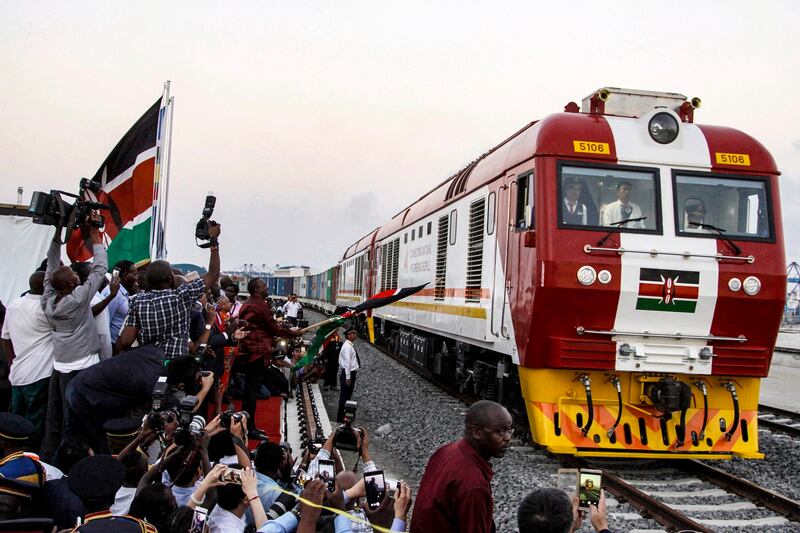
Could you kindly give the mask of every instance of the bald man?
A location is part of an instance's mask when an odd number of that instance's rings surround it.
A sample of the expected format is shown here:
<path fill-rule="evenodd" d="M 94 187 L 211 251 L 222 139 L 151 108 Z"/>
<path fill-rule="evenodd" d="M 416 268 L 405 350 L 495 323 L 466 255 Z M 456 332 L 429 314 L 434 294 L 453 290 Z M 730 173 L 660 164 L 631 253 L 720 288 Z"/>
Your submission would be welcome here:
<path fill-rule="evenodd" d="M 452 532 L 489 533 L 495 531 L 493 519 L 493 500 L 491 486 L 493 472 L 489 459 L 503 457 L 509 446 L 513 430 L 511 415 L 501 404 L 485 400 L 473 404 L 466 413 L 463 439 L 448 444 L 437 450 L 429 460 L 421 482 L 412 517 L 410 533 L 448 533 Z"/>
<path fill-rule="evenodd" d="M 45 429 L 45 437 L 41 453 L 46 459 L 51 457 L 60 441 L 66 407 L 64 396 L 69 382 L 81 371 L 99 362 L 100 340 L 91 307 L 92 298 L 99 290 L 108 266 L 107 257 L 99 229 L 91 223 L 99 221 L 99 215 L 95 213 L 83 224 L 92 241 L 94 258 L 90 272 L 85 283 L 81 284 L 78 274 L 69 267 L 61 265 L 61 245 L 58 227 L 48 252 L 47 266 L 41 303 L 45 316 L 52 327 L 54 370 L 49 384 L 48 401 Z"/>

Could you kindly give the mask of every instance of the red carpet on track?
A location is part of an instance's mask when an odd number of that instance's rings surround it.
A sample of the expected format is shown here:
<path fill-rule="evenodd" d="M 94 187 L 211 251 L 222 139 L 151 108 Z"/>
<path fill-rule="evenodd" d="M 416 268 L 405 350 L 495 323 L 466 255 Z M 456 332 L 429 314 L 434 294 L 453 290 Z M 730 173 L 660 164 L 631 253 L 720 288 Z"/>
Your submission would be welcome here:
<path fill-rule="evenodd" d="M 268 435 L 270 442 L 281 443 L 282 407 L 283 399 L 279 396 L 274 396 L 264 400 L 258 400 L 255 417 L 256 427 L 260 428 Z M 250 449 L 255 449 L 259 445 L 261 441 L 251 439 L 248 443 Z M 233 402 L 237 410 L 241 409 L 241 400 L 234 400 Z"/>

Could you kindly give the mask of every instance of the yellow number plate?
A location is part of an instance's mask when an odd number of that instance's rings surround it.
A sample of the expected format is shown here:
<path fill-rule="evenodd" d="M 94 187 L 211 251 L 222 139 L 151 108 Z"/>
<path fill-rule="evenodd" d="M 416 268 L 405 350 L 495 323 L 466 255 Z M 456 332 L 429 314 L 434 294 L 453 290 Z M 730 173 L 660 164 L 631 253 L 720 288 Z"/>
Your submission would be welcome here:
<path fill-rule="evenodd" d="M 750 159 L 748 154 L 724 153 L 720 153 L 715 153 L 716 159 L 717 164 L 731 165 L 744 166 L 750 166 Z"/>
<path fill-rule="evenodd" d="M 608 143 L 595 142 L 591 141 L 583 141 L 573 140 L 574 151 L 580 153 L 586 153 L 610 155 L 610 148 Z"/>

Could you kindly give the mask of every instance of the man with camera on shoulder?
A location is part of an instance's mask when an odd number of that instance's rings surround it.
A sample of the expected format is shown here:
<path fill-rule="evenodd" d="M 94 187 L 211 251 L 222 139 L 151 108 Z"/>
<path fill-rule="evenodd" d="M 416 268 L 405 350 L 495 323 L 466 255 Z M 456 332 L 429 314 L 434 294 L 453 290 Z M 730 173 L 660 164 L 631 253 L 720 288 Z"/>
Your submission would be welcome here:
<path fill-rule="evenodd" d="M 62 425 L 66 410 L 64 397 L 70 381 L 81 371 L 99 362 L 100 343 L 91 306 L 92 299 L 99 289 L 107 270 L 107 256 L 100 233 L 102 218 L 95 210 L 82 222 L 91 239 L 94 256 L 91 271 L 85 283 L 81 286 L 79 276 L 70 268 L 61 264 L 61 226 L 56 226 L 56 231 L 48 252 L 43 294 L 41 304 L 46 318 L 52 327 L 54 369 L 49 386 L 45 436 L 41 451 L 42 456 L 50 458 L 61 441 Z"/>

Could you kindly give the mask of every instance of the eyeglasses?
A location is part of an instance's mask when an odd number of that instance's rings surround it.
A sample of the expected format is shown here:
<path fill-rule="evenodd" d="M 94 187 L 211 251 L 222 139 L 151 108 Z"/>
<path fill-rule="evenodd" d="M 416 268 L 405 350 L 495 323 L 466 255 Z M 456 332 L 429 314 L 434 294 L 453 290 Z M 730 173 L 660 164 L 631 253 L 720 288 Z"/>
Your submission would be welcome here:
<path fill-rule="evenodd" d="M 503 428 L 494 428 L 483 426 L 475 426 L 494 433 L 502 437 L 508 436 L 509 437 L 513 436 L 515 429 L 511 426 Z"/>

